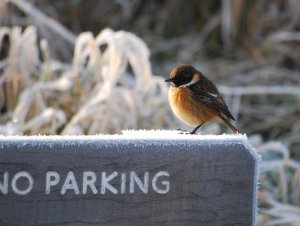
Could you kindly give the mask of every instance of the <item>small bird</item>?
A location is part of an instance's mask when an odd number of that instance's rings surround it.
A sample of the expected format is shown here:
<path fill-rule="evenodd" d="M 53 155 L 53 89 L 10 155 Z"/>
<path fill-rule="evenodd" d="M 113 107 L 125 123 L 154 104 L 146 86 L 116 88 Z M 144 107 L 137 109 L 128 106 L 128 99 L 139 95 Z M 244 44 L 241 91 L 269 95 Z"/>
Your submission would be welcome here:
<path fill-rule="evenodd" d="M 235 119 L 230 112 L 224 100 L 214 84 L 207 77 L 190 65 L 182 64 L 172 69 L 169 80 L 168 78 L 165 82 L 171 82 L 168 95 L 169 103 L 173 112 L 180 120 L 189 125 L 196 126 L 189 134 L 195 134 L 196 132 L 204 123 L 214 121 L 224 124 L 228 127 L 235 133 L 239 132 L 229 121 Z"/>

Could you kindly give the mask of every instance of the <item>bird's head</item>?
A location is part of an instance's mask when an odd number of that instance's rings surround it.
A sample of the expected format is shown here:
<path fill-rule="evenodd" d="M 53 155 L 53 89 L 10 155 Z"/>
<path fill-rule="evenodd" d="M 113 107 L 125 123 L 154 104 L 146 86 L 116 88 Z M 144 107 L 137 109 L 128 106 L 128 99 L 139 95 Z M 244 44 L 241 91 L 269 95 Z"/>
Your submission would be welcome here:
<path fill-rule="evenodd" d="M 187 87 L 193 84 L 194 84 L 200 80 L 200 72 L 195 69 L 195 68 L 191 66 L 186 64 L 181 64 L 183 65 L 179 65 L 172 69 L 171 73 L 170 74 L 170 78 L 164 81 L 167 82 L 171 82 L 172 86 L 179 87 Z"/>

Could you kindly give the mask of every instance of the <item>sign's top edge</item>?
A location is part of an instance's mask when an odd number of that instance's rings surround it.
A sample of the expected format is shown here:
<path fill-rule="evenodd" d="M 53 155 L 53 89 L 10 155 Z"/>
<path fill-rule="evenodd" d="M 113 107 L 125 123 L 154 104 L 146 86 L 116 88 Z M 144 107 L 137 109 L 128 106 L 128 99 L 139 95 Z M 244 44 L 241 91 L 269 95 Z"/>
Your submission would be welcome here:
<path fill-rule="evenodd" d="M 0 135 L 0 141 L 3 140 L 7 141 L 10 140 L 14 141 L 19 140 L 41 140 L 45 141 L 50 140 L 48 141 L 59 140 L 142 140 L 201 140 L 242 140 L 247 139 L 246 134 L 223 134 L 219 135 L 205 134 L 189 135 L 191 134 L 181 134 L 176 130 L 125 130 L 120 134 L 114 134 L 112 135 L 108 134 L 86 135 L 46 135 L 24 136 L 10 136 Z"/>

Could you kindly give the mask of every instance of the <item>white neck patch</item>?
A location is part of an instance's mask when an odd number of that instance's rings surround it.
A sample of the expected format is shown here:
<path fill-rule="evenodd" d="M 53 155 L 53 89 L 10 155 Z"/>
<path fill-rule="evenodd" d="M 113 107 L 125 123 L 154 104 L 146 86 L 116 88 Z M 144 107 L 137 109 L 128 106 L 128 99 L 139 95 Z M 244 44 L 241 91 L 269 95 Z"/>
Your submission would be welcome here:
<path fill-rule="evenodd" d="M 181 85 L 181 86 L 178 87 L 180 88 L 185 88 L 190 86 L 196 83 L 200 80 L 200 75 L 199 74 L 195 74 L 194 73 L 193 78 L 189 83 Z"/>

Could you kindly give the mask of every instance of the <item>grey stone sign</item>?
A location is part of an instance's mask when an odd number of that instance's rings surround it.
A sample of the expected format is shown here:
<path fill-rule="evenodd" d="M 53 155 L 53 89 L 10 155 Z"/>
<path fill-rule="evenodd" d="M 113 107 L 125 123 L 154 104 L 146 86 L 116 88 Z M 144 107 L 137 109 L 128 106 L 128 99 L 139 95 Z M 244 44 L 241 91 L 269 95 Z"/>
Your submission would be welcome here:
<path fill-rule="evenodd" d="M 179 225 L 228 226 L 255 225 L 257 174 L 258 157 L 254 149 L 248 145 L 246 137 L 241 135 L 206 136 L 188 135 L 176 135 L 151 137 L 147 132 L 145 136 L 127 136 L 123 135 L 107 136 L 96 136 L 62 137 L 58 136 L 42 137 L 0 137 L 0 225 L 8 226 L 13 225 L 47 225 L 51 226 L 92 225 L 134 226 L 139 225 L 162 225 L 175 226 Z"/>

